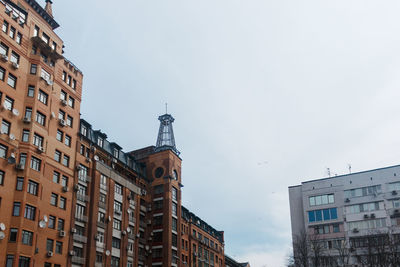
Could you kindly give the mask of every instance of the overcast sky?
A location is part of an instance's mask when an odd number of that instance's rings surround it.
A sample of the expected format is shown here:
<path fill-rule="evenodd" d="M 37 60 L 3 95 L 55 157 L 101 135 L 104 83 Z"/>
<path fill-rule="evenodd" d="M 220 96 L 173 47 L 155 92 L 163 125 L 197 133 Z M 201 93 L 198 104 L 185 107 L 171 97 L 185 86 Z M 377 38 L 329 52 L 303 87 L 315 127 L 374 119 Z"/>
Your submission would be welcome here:
<path fill-rule="evenodd" d="M 56 31 L 65 42 L 65 55 L 85 73 L 81 116 L 108 134 L 110 140 L 118 143 L 127 151 L 155 144 L 159 123 L 156 118 L 165 112 L 165 101 L 169 104 L 169 111 L 175 118 L 174 129 L 177 146 L 183 159 L 183 204 L 214 227 L 225 231 L 226 253 L 239 260 L 248 261 L 255 267 L 267 266 L 281 267 L 290 248 L 291 238 L 287 187 L 307 180 L 325 177 L 328 166 L 333 174 L 346 174 L 351 163 L 353 172 L 400 164 L 400 74 L 400 1 L 340 0 L 335 1 L 285 0 L 112 0 L 54 0 L 53 12 L 61 27 Z"/>

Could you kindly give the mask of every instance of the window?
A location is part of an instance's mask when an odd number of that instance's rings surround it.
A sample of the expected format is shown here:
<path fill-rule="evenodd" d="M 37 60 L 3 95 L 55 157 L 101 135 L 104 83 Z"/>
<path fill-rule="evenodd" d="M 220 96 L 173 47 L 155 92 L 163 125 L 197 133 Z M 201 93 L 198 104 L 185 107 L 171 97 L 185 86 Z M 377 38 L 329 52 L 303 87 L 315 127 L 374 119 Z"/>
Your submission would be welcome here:
<path fill-rule="evenodd" d="M 334 194 L 327 194 L 323 195 L 313 196 L 309 197 L 309 202 L 310 206 L 323 205 L 330 204 L 334 203 Z"/>
<path fill-rule="evenodd" d="M 66 198 L 62 197 L 60 197 L 59 208 L 64 209 L 65 211 L 66 207 Z"/>
<path fill-rule="evenodd" d="M 121 245 L 121 243 L 120 239 L 116 238 L 117 237 L 112 237 L 112 247 L 115 248 L 120 249 Z"/>
<path fill-rule="evenodd" d="M 119 267 L 120 265 L 120 259 L 117 257 L 112 256 L 111 259 L 111 267 Z"/>
<path fill-rule="evenodd" d="M 24 230 L 22 232 L 22 244 L 32 246 L 33 240 L 33 232 L 28 231 Z"/>
<path fill-rule="evenodd" d="M 98 214 L 98 222 L 106 223 L 105 222 L 105 213 L 99 211 Z"/>
<path fill-rule="evenodd" d="M 50 200 L 50 204 L 54 206 L 57 206 L 58 200 L 58 195 L 54 193 L 52 193 L 51 196 Z"/>
<path fill-rule="evenodd" d="M 57 150 L 55 150 L 54 160 L 58 162 L 62 161 L 61 160 L 61 152 Z"/>
<path fill-rule="evenodd" d="M 20 212 L 21 204 L 20 202 L 14 202 L 12 215 L 15 216 L 20 216 Z"/>
<path fill-rule="evenodd" d="M 81 127 L 80 131 L 83 136 L 87 136 L 87 127 L 85 125 L 81 125 Z"/>
<path fill-rule="evenodd" d="M 24 178 L 22 177 L 17 177 L 16 186 L 16 190 L 18 191 L 22 191 L 23 189 L 24 182 Z"/>
<path fill-rule="evenodd" d="M 65 119 L 65 112 L 61 110 L 59 110 L 59 115 L 58 117 L 60 120 L 63 119 L 61 120 Z"/>
<path fill-rule="evenodd" d="M 317 222 L 322 221 L 333 220 L 338 218 L 337 213 L 337 208 L 331 208 L 329 209 L 328 209 L 308 211 L 309 222 Z"/>
<path fill-rule="evenodd" d="M 177 216 L 177 204 L 176 203 L 172 203 L 172 214 L 173 216 Z"/>
<path fill-rule="evenodd" d="M 8 147 L 1 144 L 0 145 L 0 157 L 2 158 L 6 158 L 7 154 Z"/>
<path fill-rule="evenodd" d="M 121 230 L 121 221 L 117 219 L 114 218 L 113 223 L 113 228 L 117 230 Z"/>
<path fill-rule="evenodd" d="M 65 221 L 63 219 L 59 218 L 58 221 L 58 225 L 57 230 L 62 231 L 60 230 L 64 230 Z"/>
<path fill-rule="evenodd" d="M 339 224 L 334 224 L 333 227 L 333 232 L 336 233 L 340 232 Z"/>
<path fill-rule="evenodd" d="M 49 41 L 50 39 L 48 35 L 44 33 L 42 33 L 42 40 L 47 44 L 49 44 Z"/>
<path fill-rule="evenodd" d="M 9 34 L 10 38 L 14 39 L 15 38 L 16 30 L 15 28 L 11 26 L 10 29 Z"/>
<path fill-rule="evenodd" d="M 8 77 L 7 84 L 13 88 L 17 87 L 16 86 L 17 78 L 13 75 L 10 73 L 9 72 Z"/>
<path fill-rule="evenodd" d="M 53 182 L 55 183 L 59 183 L 60 179 L 60 173 L 56 172 L 58 171 L 53 171 Z"/>
<path fill-rule="evenodd" d="M 64 155 L 63 158 L 63 165 L 67 167 L 69 167 L 70 157 L 66 155 Z"/>
<path fill-rule="evenodd" d="M 68 85 L 71 85 L 71 80 L 72 78 L 69 74 L 67 77 L 67 81 L 66 81 Z"/>
<path fill-rule="evenodd" d="M 31 64 L 30 73 L 31 74 L 36 75 L 37 73 L 37 64 Z"/>
<path fill-rule="evenodd" d="M 49 215 L 48 228 L 53 229 L 55 229 L 56 217 L 55 217 L 51 215 Z"/>
<path fill-rule="evenodd" d="M 29 180 L 27 190 L 28 193 L 36 196 L 38 195 L 38 183 L 35 182 L 31 180 Z"/>
<path fill-rule="evenodd" d="M 28 107 L 26 107 L 25 111 L 25 115 L 24 117 L 30 120 L 32 117 L 32 108 Z"/>
<path fill-rule="evenodd" d="M 63 141 L 63 132 L 59 130 L 57 130 L 56 139 L 61 142 Z"/>
<path fill-rule="evenodd" d="M 39 35 L 40 28 L 37 26 L 35 26 L 33 35 L 34 37 Z"/>
<path fill-rule="evenodd" d="M 30 258 L 28 257 L 23 256 L 19 256 L 19 266 L 17 267 L 29 267 L 30 265 Z"/>
<path fill-rule="evenodd" d="M 122 212 L 122 203 L 118 202 L 119 201 L 114 201 L 114 212 L 117 213 L 121 214 Z"/>
<path fill-rule="evenodd" d="M 85 206 L 84 206 L 77 204 L 76 207 L 75 214 L 77 218 L 82 218 L 82 217 L 85 213 Z"/>
<path fill-rule="evenodd" d="M 357 188 L 349 190 L 345 190 L 344 192 L 345 198 L 349 198 L 360 197 L 370 195 L 375 195 L 381 192 L 381 185 L 377 185 L 373 186 L 370 186 L 361 188 Z"/>
<path fill-rule="evenodd" d="M 164 192 L 164 188 L 163 185 L 158 185 L 154 187 L 154 194 L 160 194 Z"/>
<path fill-rule="evenodd" d="M 1 133 L 8 135 L 10 134 L 10 132 L 11 124 L 7 121 L 6 121 L 3 119 L 1 126 Z"/>
<path fill-rule="evenodd" d="M 9 51 L 8 45 L 7 47 L 4 43 L 0 43 L 0 54 L 7 56 L 8 54 L 8 49 Z"/>
<path fill-rule="evenodd" d="M 66 146 L 67 145 L 69 147 L 71 147 L 71 138 L 68 134 L 67 136 L 66 134 L 64 142 Z"/>
<path fill-rule="evenodd" d="M 103 147 L 104 140 L 102 139 L 104 138 L 98 137 L 97 142 L 98 146 Z"/>
<path fill-rule="evenodd" d="M 11 228 L 10 231 L 9 238 L 9 242 L 16 242 L 17 240 L 18 229 L 16 228 Z"/>
<path fill-rule="evenodd" d="M 28 86 L 28 91 L 27 96 L 30 97 L 34 97 L 35 91 L 35 87 L 31 85 Z"/>
<path fill-rule="evenodd" d="M 20 57 L 16 52 L 12 51 L 10 59 L 10 62 L 17 64 L 19 64 Z"/>
<path fill-rule="evenodd" d="M 55 253 L 58 254 L 62 254 L 63 243 L 59 241 L 56 241 Z"/>
<path fill-rule="evenodd" d="M 26 153 L 20 153 L 19 165 L 20 164 L 24 169 L 26 165 L 26 161 L 27 155 Z"/>
<path fill-rule="evenodd" d="M 5 33 L 9 32 L 8 31 L 9 22 L 8 24 L 8 22 L 4 20 L 2 27 L 2 31 Z"/>
<path fill-rule="evenodd" d="M 34 134 L 33 141 L 33 145 L 37 146 L 38 147 L 43 147 L 43 137 L 35 133 Z"/>
<path fill-rule="evenodd" d="M 22 136 L 22 142 L 29 142 L 29 138 L 30 132 L 29 130 L 25 130 L 24 128 Z"/>
<path fill-rule="evenodd" d="M 67 100 L 67 93 L 63 91 L 61 91 L 60 95 L 60 99 L 63 100 Z"/>
<path fill-rule="evenodd" d="M 31 53 L 35 55 L 37 54 L 37 47 L 34 45 L 32 45 L 32 48 Z"/>
<path fill-rule="evenodd" d="M 177 219 L 176 218 L 172 218 L 172 230 L 177 231 Z"/>
<path fill-rule="evenodd" d="M 66 81 L 66 79 L 67 73 L 64 71 L 63 70 L 62 76 L 62 80 L 65 81 Z"/>
<path fill-rule="evenodd" d="M 63 175 L 61 181 L 61 185 L 64 186 L 68 186 L 68 177 L 67 177 Z"/>
<path fill-rule="evenodd" d="M 370 212 L 381 209 L 380 208 L 380 203 L 382 203 L 382 207 L 383 206 L 383 202 L 371 202 L 369 203 L 365 203 L 347 206 L 345 208 L 347 214 L 354 214 L 364 212 Z"/>
<path fill-rule="evenodd" d="M 7 255 L 6 262 L 6 267 L 13 267 L 14 257 L 14 255 Z"/>
<path fill-rule="evenodd" d="M 40 77 L 46 81 L 50 81 L 51 76 L 47 71 L 42 68 L 41 70 Z"/>
<path fill-rule="evenodd" d="M 72 81 L 72 86 L 71 84 L 72 89 L 76 89 L 76 81 L 74 78 Z"/>
<path fill-rule="evenodd" d="M 172 187 L 172 200 L 177 201 L 177 189 L 174 187 Z"/>
<path fill-rule="evenodd" d="M 73 126 L 73 118 L 71 116 L 67 115 L 67 119 L 66 124 L 70 127 L 72 128 Z"/>
<path fill-rule="evenodd" d="M 53 40 L 52 45 L 52 49 L 55 50 L 56 50 L 57 46 L 57 45 Z"/>
<path fill-rule="evenodd" d="M 47 239 L 46 246 L 46 251 L 53 251 L 54 245 L 54 240 L 50 239 Z"/>
<path fill-rule="evenodd" d="M 16 40 L 17 44 L 21 44 L 22 38 L 22 34 L 18 32 L 16 38 Z"/>
<path fill-rule="evenodd" d="M 33 156 L 31 158 L 31 162 L 30 167 L 35 170 L 38 171 L 42 170 L 41 169 L 41 160 Z"/>
<path fill-rule="evenodd" d="M 72 99 L 71 95 L 68 100 L 68 103 L 70 107 L 74 108 L 75 101 L 73 97 Z"/>
<path fill-rule="evenodd" d="M 123 195 L 122 194 L 122 186 L 119 184 L 115 183 L 115 194 Z"/>
<path fill-rule="evenodd" d="M 40 125 L 45 126 L 46 116 L 38 111 L 37 110 L 36 117 L 36 123 L 37 121 Z"/>
<path fill-rule="evenodd" d="M 119 150 L 115 148 L 114 148 L 113 152 L 113 156 L 116 158 L 119 158 Z"/>
<path fill-rule="evenodd" d="M 4 104 L 4 105 L 7 110 L 11 110 L 13 109 L 14 101 L 13 99 L 7 96 L 5 99 Z"/>
<path fill-rule="evenodd" d="M 4 81 L 5 73 L 5 69 L 1 67 L 0 68 L 0 80 L 3 81 Z M 1 45 L 0 47 L 1 49 Z"/>
<path fill-rule="evenodd" d="M 26 204 L 25 209 L 24 217 L 30 220 L 35 220 L 36 211 L 36 207 Z"/>
<path fill-rule="evenodd" d="M 48 99 L 48 94 L 44 92 L 41 90 L 39 90 L 38 95 L 38 100 L 44 104 L 47 105 Z"/>
<path fill-rule="evenodd" d="M 4 180 L 5 172 L 0 170 L 0 185 L 3 185 L 4 184 Z"/>
<path fill-rule="evenodd" d="M 100 193 L 99 198 L 99 202 L 105 204 L 106 202 L 106 195 L 102 193 Z"/>

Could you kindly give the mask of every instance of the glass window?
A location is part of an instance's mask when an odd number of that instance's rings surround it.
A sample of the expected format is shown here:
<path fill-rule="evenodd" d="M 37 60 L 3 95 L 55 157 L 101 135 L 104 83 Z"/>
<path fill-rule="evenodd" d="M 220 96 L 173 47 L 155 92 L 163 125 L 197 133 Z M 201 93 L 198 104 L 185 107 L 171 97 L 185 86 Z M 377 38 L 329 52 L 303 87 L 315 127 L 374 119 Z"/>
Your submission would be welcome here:
<path fill-rule="evenodd" d="M 19 44 L 21 44 L 22 38 L 22 34 L 18 32 L 16 38 L 16 42 Z"/>
<path fill-rule="evenodd" d="M 70 157 L 66 155 L 64 155 L 63 158 L 63 165 L 67 167 L 69 167 Z"/>
<path fill-rule="evenodd" d="M 48 99 L 48 94 L 44 92 L 41 90 L 39 90 L 38 95 L 38 100 L 44 104 L 47 105 Z"/>
<path fill-rule="evenodd" d="M 6 158 L 7 154 L 8 147 L 1 144 L 0 145 L 0 158 Z"/>
<path fill-rule="evenodd" d="M 7 121 L 6 121 L 3 119 L 1 126 L 1 133 L 8 135 L 10 134 L 10 132 L 11 124 Z"/>
<path fill-rule="evenodd" d="M 60 99 L 63 100 L 67 100 L 67 93 L 63 91 L 61 91 L 60 95 Z"/>
<path fill-rule="evenodd" d="M 113 228 L 117 230 L 121 230 L 121 221 L 117 219 L 114 218 L 113 223 Z"/>
<path fill-rule="evenodd" d="M 53 251 L 54 245 L 54 240 L 50 239 L 47 239 L 46 246 L 46 250 L 49 251 Z"/>
<path fill-rule="evenodd" d="M 50 37 L 46 34 L 44 32 L 42 35 L 42 40 L 47 44 L 49 44 Z"/>
<path fill-rule="evenodd" d="M 64 230 L 64 227 L 65 223 L 64 219 L 58 218 L 58 225 L 57 230 L 62 231 L 60 230 Z"/>
<path fill-rule="evenodd" d="M 23 256 L 19 256 L 19 266 L 17 267 L 29 267 L 30 265 L 30 258 L 28 257 Z"/>
<path fill-rule="evenodd" d="M 177 189 L 174 187 L 172 187 L 172 200 L 177 201 Z"/>
<path fill-rule="evenodd" d="M 56 217 L 55 217 L 51 215 L 50 214 L 48 221 L 49 219 L 48 224 L 48 228 L 53 229 L 55 229 L 56 219 Z"/>
<path fill-rule="evenodd" d="M 7 96 L 4 101 L 4 106 L 7 110 L 11 110 L 13 109 L 14 101 L 13 99 Z"/>
<path fill-rule="evenodd" d="M 25 130 L 24 128 L 22 136 L 22 142 L 29 142 L 29 138 L 30 132 L 29 130 Z"/>
<path fill-rule="evenodd" d="M 37 146 L 38 147 L 43 147 L 43 137 L 35 133 L 34 134 L 33 141 L 33 145 Z"/>
<path fill-rule="evenodd" d="M 115 186 L 115 194 L 123 195 L 122 194 L 122 186 L 121 185 L 116 183 Z"/>
<path fill-rule="evenodd" d="M 14 51 L 12 51 L 10 59 L 10 62 L 17 64 L 19 64 L 20 56 Z"/>
<path fill-rule="evenodd" d="M 34 27 L 34 31 L 33 35 L 34 37 L 39 35 L 40 28 L 37 26 Z"/>
<path fill-rule="evenodd" d="M 15 88 L 16 87 L 17 79 L 15 76 L 10 73 L 9 72 L 8 77 L 7 84 L 13 88 Z"/>
<path fill-rule="evenodd" d="M 117 237 L 112 237 L 112 247 L 115 248 L 120 249 L 121 245 L 121 243 L 120 239 L 116 238 Z"/>
<path fill-rule="evenodd" d="M 56 149 L 54 156 L 54 160 L 58 162 L 62 161 L 61 160 L 61 152 L 57 150 Z"/>
<path fill-rule="evenodd" d="M 177 216 L 177 204 L 176 203 L 172 203 L 172 215 Z"/>
<path fill-rule="evenodd" d="M 17 240 L 18 229 L 16 228 L 11 228 L 10 231 L 9 238 L 9 242 L 16 242 Z"/>
<path fill-rule="evenodd" d="M 41 160 L 33 156 L 31 158 L 31 163 L 30 167 L 35 170 L 38 171 L 42 170 L 41 169 Z"/>
<path fill-rule="evenodd" d="M 54 171 L 53 174 L 53 182 L 55 183 L 59 183 L 60 179 L 60 173 L 59 173 L 56 171 Z"/>
<path fill-rule="evenodd" d="M 63 175 L 61 181 L 61 185 L 64 186 L 68 186 L 68 177 L 67 177 Z"/>
<path fill-rule="evenodd" d="M 55 253 L 58 254 L 62 254 L 63 244 L 62 242 L 58 241 L 56 241 Z"/>
<path fill-rule="evenodd" d="M 0 54 L 7 56 L 8 54 L 8 50 L 9 50 L 8 46 L 1 42 L 0 45 Z"/>
<path fill-rule="evenodd" d="M 8 24 L 8 22 L 4 20 L 2 27 L 2 31 L 5 33 L 9 32 L 8 31 L 9 22 Z"/>
<path fill-rule="evenodd" d="M 59 209 L 60 208 L 65 210 L 66 208 L 66 198 L 62 197 L 60 197 Z"/>
<path fill-rule="evenodd" d="M 57 130 L 56 139 L 61 142 L 62 142 L 63 138 L 63 132 L 59 130 Z"/>
<path fill-rule="evenodd" d="M 58 195 L 54 193 L 52 193 L 51 196 L 50 200 L 50 204 L 54 206 L 57 206 L 58 200 Z"/>
<path fill-rule="evenodd" d="M 36 117 L 36 121 L 43 126 L 45 126 L 46 116 L 38 111 L 37 110 Z"/>
<path fill-rule="evenodd" d="M 0 170 L 0 185 L 3 185 L 4 184 L 4 180 L 5 172 Z"/>
<path fill-rule="evenodd" d="M 14 39 L 15 38 L 16 30 L 15 28 L 11 26 L 10 28 L 9 35 L 11 39 Z"/>
<path fill-rule="evenodd" d="M 0 68 L 0 80 L 3 81 L 4 81 L 5 73 L 5 69 L 1 67 Z"/>
<path fill-rule="evenodd" d="M 68 134 L 67 136 L 66 134 L 64 142 L 66 146 L 67 145 L 69 147 L 71 147 L 71 138 Z"/>
<path fill-rule="evenodd" d="M 30 205 L 26 204 L 25 208 L 25 212 L 24 217 L 30 220 L 35 220 L 36 210 L 36 208 Z"/>
<path fill-rule="evenodd" d="M 35 89 L 35 87 L 31 85 L 28 86 L 28 91 L 27 96 L 30 97 L 34 97 Z"/>
<path fill-rule="evenodd" d="M 20 202 L 14 202 L 12 215 L 15 216 L 20 216 L 20 212 L 21 204 Z"/>
<path fill-rule="evenodd" d="M 16 190 L 18 191 L 22 191 L 23 189 L 24 182 L 24 178 L 22 177 L 17 177 L 16 186 Z"/>
<path fill-rule="evenodd" d="M 75 101 L 73 97 L 72 99 L 71 95 L 68 100 L 68 103 L 70 107 L 74 108 Z"/>
<path fill-rule="evenodd" d="M 36 196 L 38 195 L 38 183 L 35 182 L 31 180 L 29 180 L 27 190 L 28 193 Z"/>
<path fill-rule="evenodd" d="M 66 124 L 70 127 L 72 128 L 73 126 L 73 118 L 71 116 L 67 115 L 67 119 Z"/>
<path fill-rule="evenodd" d="M 33 232 L 28 231 L 24 230 L 22 232 L 22 244 L 32 246 L 33 240 Z"/>

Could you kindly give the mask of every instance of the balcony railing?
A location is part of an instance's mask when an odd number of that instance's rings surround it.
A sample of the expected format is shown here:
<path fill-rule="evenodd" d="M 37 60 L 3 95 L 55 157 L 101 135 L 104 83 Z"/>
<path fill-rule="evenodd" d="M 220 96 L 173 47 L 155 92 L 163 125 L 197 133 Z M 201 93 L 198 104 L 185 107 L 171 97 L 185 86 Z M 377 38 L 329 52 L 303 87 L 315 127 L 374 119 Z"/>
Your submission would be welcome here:
<path fill-rule="evenodd" d="M 106 191 L 107 191 L 107 185 L 101 184 L 100 185 L 100 189 L 102 189 Z"/>
<path fill-rule="evenodd" d="M 73 236 L 73 240 L 76 241 L 84 243 L 87 243 L 87 237 L 77 234 L 74 234 Z"/>
<path fill-rule="evenodd" d="M 106 224 L 103 222 L 99 222 L 98 220 L 97 225 L 98 226 L 105 229 L 106 228 Z"/>
<path fill-rule="evenodd" d="M 88 202 L 90 199 L 90 197 L 86 195 L 79 193 L 77 193 L 77 199 L 84 202 Z"/>
<path fill-rule="evenodd" d="M 76 256 L 73 256 L 71 260 L 72 260 L 72 263 L 80 264 L 84 264 L 85 262 L 85 258 L 80 257 Z"/>
<path fill-rule="evenodd" d="M 135 206 L 135 201 L 133 200 L 129 200 L 129 205 L 134 208 Z"/>
<path fill-rule="evenodd" d="M 84 215 L 80 214 L 75 214 L 75 218 L 76 220 L 84 222 L 88 222 L 88 217 Z"/>
<path fill-rule="evenodd" d="M 106 209 L 106 203 L 102 202 L 99 202 L 99 207 L 105 209 Z"/>
<path fill-rule="evenodd" d="M 78 180 L 84 182 L 89 183 L 87 182 L 91 182 L 91 177 L 87 175 L 83 174 L 80 174 L 79 172 L 78 176 Z"/>

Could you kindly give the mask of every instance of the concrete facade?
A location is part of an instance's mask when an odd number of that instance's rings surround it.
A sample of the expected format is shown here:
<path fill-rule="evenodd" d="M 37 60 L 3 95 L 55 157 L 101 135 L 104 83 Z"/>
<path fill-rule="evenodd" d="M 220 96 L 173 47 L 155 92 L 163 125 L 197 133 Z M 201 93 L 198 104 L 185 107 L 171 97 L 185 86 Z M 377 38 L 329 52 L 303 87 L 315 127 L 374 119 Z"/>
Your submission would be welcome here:
<path fill-rule="evenodd" d="M 349 250 L 350 259 L 349 264 L 356 266 L 362 266 L 357 259 L 363 255 L 365 247 L 358 242 L 363 238 L 377 236 L 388 233 L 392 236 L 398 237 L 400 230 L 399 218 L 400 198 L 400 165 L 378 169 L 304 182 L 300 185 L 289 187 L 289 196 L 291 219 L 292 234 L 294 242 L 296 236 L 306 233 L 313 239 L 322 243 L 325 250 L 324 255 L 338 256 L 338 252 L 334 244 L 345 244 Z"/>

